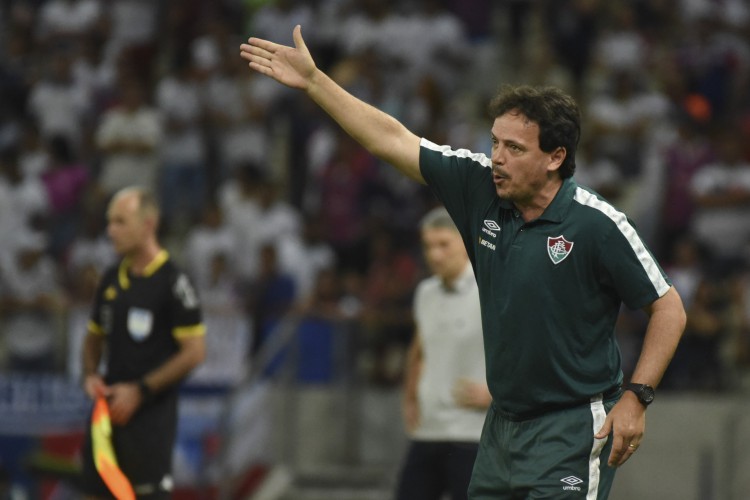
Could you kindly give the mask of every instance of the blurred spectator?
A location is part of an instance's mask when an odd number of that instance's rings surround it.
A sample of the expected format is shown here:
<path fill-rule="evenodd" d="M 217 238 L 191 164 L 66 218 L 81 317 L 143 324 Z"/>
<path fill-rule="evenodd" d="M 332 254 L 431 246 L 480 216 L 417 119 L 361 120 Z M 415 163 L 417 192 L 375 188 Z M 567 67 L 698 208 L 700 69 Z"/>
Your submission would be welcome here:
<path fill-rule="evenodd" d="M 25 231 L 32 227 L 39 229 L 40 222 L 47 213 L 48 209 L 48 201 L 44 186 L 38 177 L 23 177 L 20 167 L 17 150 L 12 146 L 0 151 L 0 234 L 7 235 Z M 1 238 L 0 243 L 0 255 L 6 250 L 12 250 L 13 238 Z"/>
<path fill-rule="evenodd" d="M 359 273 L 353 270 L 344 270 L 340 272 L 340 286 L 341 292 L 338 304 L 340 309 L 346 318 L 360 320 L 363 312 L 364 302 L 364 277 Z"/>
<path fill-rule="evenodd" d="M 72 67 L 72 58 L 69 50 L 55 48 L 47 59 L 44 73 L 40 80 L 34 83 L 31 88 L 28 100 L 28 112 L 37 120 L 42 137 L 49 138 L 55 135 L 61 135 L 67 138 L 75 147 L 81 146 L 84 121 L 91 110 L 91 105 L 87 88 L 81 85 L 73 78 Z"/>
<path fill-rule="evenodd" d="M 69 247 L 66 260 L 67 280 L 69 284 L 77 279 L 78 273 L 83 273 L 90 267 L 99 275 L 116 260 L 116 254 L 112 244 L 105 230 L 105 211 L 94 202 L 81 207 L 80 222 L 77 227 L 77 232 Z"/>
<path fill-rule="evenodd" d="M 596 20 L 599 15 L 599 2 L 595 0 L 562 0 L 545 3 L 545 24 L 549 32 L 549 45 L 569 72 L 578 92 L 582 91 L 581 87 L 590 68 L 594 47 L 598 34 L 598 24 Z"/>
<path fill-rule="evenodd" d="M 72 147 L 67 139 L 63 136 L 54 136 L 48 140 L 48 148 L 50 161 L 48 170 L 43 173 L 41 178 L 46 190 L 50 212 L 49 221 L 50 252 L 56 259 L 61 259 L 75 236 L 80 217 L 83 199 L 90 179 L 89 168 L 79 163 Z"/>
<path fill-rule="evenodd" d="M 692 229 L 699 241 L 710 249 L 713 258 L 718 260 L 719 272 L 731 272 L 743 255 L 750 243 L 750 165 L 750 161 L 742 156 L 743 149 L 742 138 L 732 129 L 722 129 L 716 133 L 714 140 L 716 144 L 717 156 L 716 161 L 703 166 L 695 173 L 691 185 L 691 190 L 696 207 Z"/>
<path fill-rule="evenodd" d="M 58 356 L 62 342 L 60 324 L 63 300 L 60 278 L 55 262 L 45 253 L 46 242 L 43 234 L 27 231 L 20 233 L 16 232 L 14 238 L 14 250 L 0 257 L 0 315 L 2 319 L 4 343 L 8 354 L 8 368 L 13 371 L 43 372 L 54 371 L 60 368 Z"/>
<path fill-rule="evenodd" d="M 348 11 L 341 13 L 338 34 L 338 44 L 346 55 L 352 55 L 370 49 L 387 61 L 392 61 L 400 57 L 400 53 L 409 49 L 401 44 L 391 44 L 391 41 L 400 40 L 401 35 L 400 31 L 401 25 L 398 13 L 391 1 L 375 0 L 353 0 Z"/>
<path fill-rule="evenodd" d="M 102 192 L 103 198 L 107 198 L 118 190 L 131 185 L 142 186 L 156 192 L 157 178 L 160 164 L 158 150 L 163 134 L 162 124 L 158 111 L 148 103 L 145 86 L 139 81 L 127 79 L 120 82 L 121 99 L 118 105 L 108 110 L 102 117 L 96 131 L 96 143 L 101 154 L 101 168 L 98 178 L 98 187 Z"/>
<path fill-rule="evenodd" d="M 102 6 L 100 0 L 51 0 L 43 3 L 39 9 L 36 30 L 37 40 L 45 47 L 51 47 L 65 43 L 72 44 L 89 35 L 100 31 L 104 19 Z"/>
<path fill-rule="evenodd" d="M 236 169 L 242 164 L 249 161 L 263 164 L 269 156 L 270 137 L 266 129 L 267 109 L 277 96 L 278 86 L 269 86 L 269 80 L 247 71 L 235 62 L 235 52 L 224 50 L 219 52 L 218 66 L 206 83 L 206 102 L 209 124 L 209 132 L 216 148 L 218 165 L 212 173 L 213 186 L 219 185 L 231 177 Z"/>
<path fill-rule="evenodd" d="M 316 39 L 315 30 L 316 25 L 315 10 L 306 2 L 299 0 L 277 0 L 270 2 L 266 2 L 251 15 L 246 31 L 258 37 L 269 39 L 284 45 L 293 45 L 291 34 L 293 28 L 298 24 L 306 28 L 306 33 L 309 33 L 311 43 L 314 44 Z"/>
<path fill-rule="evenodd" d="M 156 38 L 159 33 L 160 27 L 159 11 L 161 2 L 155 2 L 151 0 L 107 0 L 105 3 L 110 27 L 106 45 L 106 57 L 108 61 L 115 61 L 124 55 L 137 64 L 138 72 L 143 78 L 150 79 L 154 64 Z"/>
<path fill-rule="evenodd" d="M 208 156 L 206 137 L 204 133 L 205 119 L 205 110 L 202 95 L 202 85 L 196 68 L 189 54 L 185 52 L 176 54 L 171 71 L 161 78 L 156 87 L 156 104 L 163 121 L 163 136 L 160 146 L 160 155 L 162 163 L 159 175 L 159 194 L 162 207 L 162 223 L 168 233 L 175 228 L 181 232 L 197 220 L 206 199 L 207 162 Z"/>
<path fill-rule="evenodd" d="M 0 19 L 0 28 L 3 32 L 3 36 L 0 42 L 0 90 L 0 119 L 10 118 L 21 120 L 26 112 L 26 103 L 32 79 L 37 78 L 37 61 L 34 56 L 35 46 L 31 35 L 25 30 L 12 26 L 10 22 L 4 23 Z M 5 140 L 1 145 L 6 145 Z"/>
<path fill-rule="evenodd" d="M 680 30 L 674 53 L 681 76 L 689 92 L 697 93 L 705 97 L 710 103 L 714 116 L 725 119 L 733 113 L 741 95 L 747 93 L 747 85 L 737 85 L 743 83 L 742 75 L 746 75 L 750 65 L 750 43 L 745 36 L 739 36 L 726 29 L 717 10 L 721 8 L 720 3 L 702 3 L 709 9 L 698 14 Z"/>
<path fill-rule="evenodd" d="M 301 232 L 301 215 L 294 207 L 280 196 L 278 183 L 261 170 L 256 163 L 246 163 L 237 171 L 235 180 L 224 184 L 220 197 L 220 203 L 227 217 L 227 221 L 235 237 L 234 262 L 243 280 L 254 280 L 259 268 L 259 248 L 264 245 L 280 246 L 285 239 L 299 240 Z"/>
<path fill-rule="evenodd" d="M 261 174 L 260 169 L 256 163 L 249 162 L 242 165 L 235 171 L 233 176 L 221 186 L 218 196 L 218 202 L 233 237 L 232 261 L 240 283 L 247 284 L 256 278 L 259 266 L 259 249 L 262 243 L 258 235 L 258 227 L 260 223 L 260 208 L 257 196 L 257 188 Z"/>
<path fill-rule="evenodd" d="M 20 137 L 18 141 L 18 161 L 23 178 L 38 179 L 49 168 L 49 149 L 41 136 L 36 122 L 32 117 L 23 122 Z"/>
<path fill-rule="evenodd" d="M 326 269 L 317 274 L 311 295 L 301 304 L 297 312 L 300 318 L 296 333 L 297 348 L 300 354 L 297 369 L 298 379 L 307 383 L 331 383 L 336 375 L 341 375 L 334 370 L 342 365 L 336 357 L 344 354 L 340 347 L 345 339 L 342 328 L 347 317 L 340 303 L 341 291 L 339 277 L 333 269 Z"/>
<path fill-rule="evenodd" d="M 302 218 L 300 212 L 282 197 L 279 182 L 267 175 L 261 175 L 257 184 L 257 198 L 260 214 L 258 229 L 258 238 L 264 244 L 280 245 L 284 239 L 299 240 L 302 232 Z"/>
<path fill-rule="evenodd" d="M 617 205 L 623 193 L 623 177 L 617 164 L 595 149 L 596 137 L 583 137 L 576 153 L 576 164 L 575 177 L 577 183 L 591 188 L 615 205 Z"/>
<path fill-rule="evenodd" d="M 218 279 L 215 259 L 219 256 L 223 259 L 222 266 L 226 268 L 225 272 L 233 274 L 232 257 L 232 251 L 234 247 L 234 238 L 230 228 L 225 222 L 223 212 L 220 206 L 215 203 L 209 203 L 204 207 L 202 215 L 198 223 L 192 226 L 185 239 L 184 252 L 186 268 L 190 274 L 196 286 L 199 290 L 210 287 Z"/>
<path fill-rule="evenodd" d="M 650 55 L 648 51 L 648 42 L 640 32 L 636 23 L 635 7 L 630 2 L 612 2 L 603 7 L 606 11 L 604 16 L 605 22 L 600 31 L 593 48 L 595 64 L 608 74 L 615 72 L 628 72 L 639 71 L 645 66 L 650 66 Z"/>
<path fill-rule="evenodd" d="M 207 261 L 203 263 L 203 267 L 208 267 L 205 281 L 197 286 L 198 291 L 201 297 L 202 304 L 207 313 L 207 317 L 214 318 L 215 316 L 228 315 L 234 316 L 240 312 L 241 299 L 238 284 L 230 264 L 228 253 L 220 249 L 216 249 L 213 253 L 208 255 Z"/>
<path fill-rule="evenodd" d="M 296 299 L 296 292 L 293 278 L 289 275 L 284 273 L 279 267 L 276 249 L 273 244 L 265 244 L 260 249 L 260 265 L 258 277 L 252 284 L 243 291 L 247 308 L 253 324 L 253 340 L 250 353 L 253 357 L 273 333 L 275 327 L 287 312 L 291 311 Z"/>
<path fill-rule="evenodd" d="M 114 61 L 106 60 L 103 46 L 100 37 L 90 36 L 83 39 L 77 46 L 77 51 L 74 56 L 72 69 L 73 77 L 79 87 L 85 89 L 94 112 L 97 117 L 108 107 L 116 96 L 117 92 L 116 86 L 117 82 L 117 67 Z"/>
<path fill-rule="evenodd" d="M 377 384 L 388 385 L 398 384 L 403 374 L 406 353 L 413 331 L 413 323 L 411 314 L 413 290 L 419 277 L 416 258 L 401 243 L 396 235 L 387 228 L 381 228 L 370 235 L 370 249 L 363 291 L 363 315 L 372 363 L 371 381 Z"/>
<path fill-rule="evenodd" d="M 664 119 L 669 108 L 667 99 L 659 93 L 645 88 L 637 73 L 629 71 L 618 71 L 608 75 L 608 87 L 602 94 L 592 97 L 586 104 L 591 131 L 597 138 L 594 154 L 603 156 L 615 162 L 624 178 L 629 180 L 641 174 L 644 153 L 648 145 L 647 139 L 660 119 Z"/>
<path fill-rule="evenodd" d="M 669 262 L 665 269 L 682 298 L 686 311 L 688 320 L 685 333 L 666 374 L 663 383 L 665 388 L 687 390 L 699 388 L 708 389 L 719 389 L 722 372 L 719 357 L 720 338 L 722 326 L 718 300 L 719 290 L 716 281 L 712 281 L 705 267 L 706 257 L 704 248 L 691 236 L 684 236 L 673 242 Z"/>
<path fill-rule="evenodd" d="M 320 217 L 313 215 L 305 216 L 300 236 L 291 235 L 280 240 L 278 245 L 279 261 L 282 268 L 295 279 L 295 286 L 299 300 L 304 301 L 310 298 L 315 289 L 315 285 L 318 281 L 318 275 L 323 272 L 336 269 L 336 257 L 332 247 L 323 237 Z"/>
<path fill-rule="evenodd" d="M 343 268 L 351 268 L 363 272 L 366 268 L 367 224 L 369 203 L 376 184 L 377 163 L 371 155 L 354 141 L 343 134 L 337 134 L 336 150 L 334 155 L 323 168 L 317 181 L 317 186 L 322 202 L 319 208 L 326 240 L 332 245 L 337 255 L 337 260 Z"/>
<path fill-rule="evenodd" d="M 230 386 L 240 382 L 249 365 L 247 355 L 253 334 L 251 322 L 243 307 L 243 298 L 235 274 L 232 269 L 228 254 L 217 247 L 214 252 L 206 256 L 206 260 L 200 266 L 207 271 L 205 282 L 195 284 L 200 297 L 206 329 L 214 334 L 206 338 L 206 361 L 189 376 L 192 384 L 204 384 L 216 386 Z"/>
<path fill-rule="evenodd" d="M 685 234 L 689 231 L 695 208 L 690 186 L 695 173 L 707 164 L 713 161 L 715 154 L 713 146 L 707 135 L 705 120 L 701 120 L 680 109 L 677 118 L 675 137 L 665 147 L 660 158 L 663 163 L 663 189 L 659 232 L 659 240 L 654 247 L 664 252 L 675 238 Z"/>
<path fill-rule="evenodd" d="M 715 391 L 725 387 L 725 373 L 720 358 L 720 350 L 727 331 L 726 326 L 723 322 L 723 310 L 725 306 L 715 285 L 704 280 L 698 285 L 690 307 L 686 308 L 687 318 L 687 325 L 681 343 L 675 355 L 677 359 L 676 369 L 679 373 L 678 377 L 683 385 L 677 388 L 685 390 L 700 390 Z"/>
<path fill-rule="evenodd" d="M 518 50 L 522 56 L 525 52 L 528 37 L 530 18 L 533 11 L 537 6 L 536 0 L 506 0 L 500 3 L 504 6 L 503 18 L 507 18 L 507 32 L 502 39 L 514 47 L 514 51 Z M 486 13 L 491 11 L 491 6 L 487 4 L 482 11 Z M 515 58 L 513 63 L 518 63 L 521 59 Z"/>
<path fill-rule="evenodd" d="M 490 0 L 447 0 L 445 3 L 452 12 L 454 12 L 463 24 L 470 42 L 475 44 L 485 42 L 492 34 L 494 13 L 493 8 L 498 4 Z M 515 20 L 523 17 L 523 5 L 517 7 L 512 5 L 510 15 L 513 20 L 510 25 L 518 27 L 519 31 L 512 30 L 513 35 L 520 34 L 523 29 L 521 20 L 517 24 Z M 509 4 L 520 4 L 528 3 L 528 0 L 510 0 Z"/>
<path fill-rule="evenodd" d="M 439 0 L 418 0 L 413 3 L 414 7 L 408 14 L 399 18 L 400 29 L 396 32 L 397 38 L 390 39 L 394 56 L 400 59 L 404 69 L 404 77 L 419 87 L 424 84 L 426 78 L 432 81 L 444 92 L 451 92 L 456 89 L 456 84 L 462 80 L 462 72 L 471 66 L 471 60 L 465 56 L 469 49 L 469 40 L 465 33 L 463 24 L 455 14 L 444 7 L 444 2 Z"/>

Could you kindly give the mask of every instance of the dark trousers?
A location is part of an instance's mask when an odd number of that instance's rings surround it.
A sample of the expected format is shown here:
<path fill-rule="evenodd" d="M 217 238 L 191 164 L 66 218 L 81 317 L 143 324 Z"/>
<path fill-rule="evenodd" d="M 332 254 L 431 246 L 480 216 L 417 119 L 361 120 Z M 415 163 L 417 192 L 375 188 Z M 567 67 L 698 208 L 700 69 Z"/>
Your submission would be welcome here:
<path fill-rule="evenodd" d="M 452 500 L 467 500 L 467 492 L 478 448 L 478 443 L 469 442 L 427 441 L 416 441 L 411 442 L 405 461 L 402 467 L 396 496 L 396 500 L 440 500 L 446 492 Z"/>

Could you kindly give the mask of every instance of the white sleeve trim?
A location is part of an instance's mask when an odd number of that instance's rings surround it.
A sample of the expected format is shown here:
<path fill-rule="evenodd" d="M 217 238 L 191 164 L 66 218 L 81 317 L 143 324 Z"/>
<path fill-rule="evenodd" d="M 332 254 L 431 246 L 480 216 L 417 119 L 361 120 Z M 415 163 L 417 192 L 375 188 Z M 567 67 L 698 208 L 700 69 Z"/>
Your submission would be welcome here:
<path fill-rule="evenodd" d="M 468 158 L 488 168 L 492 167 L 491 159 L 482 153 L 473 153 L 467 149 L 461 149 L 453 150 L 449 145 L 438 145 L 424 138 L 422 138 L 420 142 L 420 146 L 440 153 L 444 156 L 453 156 L 463 158 Z"/>
<path fill-rule="evenodd" d="M 574 200 L 586 206 L 596 209 L 611 219 L 630 245 L 655 289 L 659 297 L 663 296 L 671 287 L 664 278 L 656 262 L 646 248 L 643 242 L 631 224 L 627 221 L 627 217 L 621 212 L 617 210 L 611 205 L 601 200 L 589 192 L 579 187 L 577 187 Z"/>

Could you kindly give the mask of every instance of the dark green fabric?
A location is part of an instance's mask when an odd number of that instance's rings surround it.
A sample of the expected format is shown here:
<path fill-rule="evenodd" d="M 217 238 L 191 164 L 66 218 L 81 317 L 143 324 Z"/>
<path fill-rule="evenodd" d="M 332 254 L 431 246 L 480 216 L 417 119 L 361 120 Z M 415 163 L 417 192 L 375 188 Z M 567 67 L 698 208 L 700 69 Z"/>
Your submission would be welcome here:
<path fill-rule="evenodd" d="M 527 420 L 513 420 L 503 416 L 495 409 L 490 409 L 486 419 L 469 490 L 469 499 L 474 500 L 586 499 L 591 487 L 592 497 L 601 500 L 607 499 L 616 472 L 606 464 L 611 449 L 611 438 L 607 438 L 605 445 L 594 453 L 594 404 L 589 404 L 552 412 Z M 599 404 L 600 417 L 610 411 L 616 400 Z M 590 473 L 590 464 L 598 473 Z"/>
<path fill-rule="evenodd" d="M 614 327 L 622 302 L 633 308 L 639 308 L 654 301 L 669 288 L 666 278 L 625 216 L 591 192 L 567 179 L 550 205 L 537 220 L 525 223 L 513 206 L 496 195 L 490 163 L 486 156 L 425 146 L 424 140 L 420 158 L 421 171 L 428 184 L 452 216 L 464 239 L 478 282 L 481 302 L 488 384 L 496 405 L 503 412 L 522 418 L 587 401 L 595 394 L 604 393 L 622 382 L 621 359 L 614 333 Z M 561 237 L 572 244 L 570 251 L 555 254 L 548 248 Z"/>

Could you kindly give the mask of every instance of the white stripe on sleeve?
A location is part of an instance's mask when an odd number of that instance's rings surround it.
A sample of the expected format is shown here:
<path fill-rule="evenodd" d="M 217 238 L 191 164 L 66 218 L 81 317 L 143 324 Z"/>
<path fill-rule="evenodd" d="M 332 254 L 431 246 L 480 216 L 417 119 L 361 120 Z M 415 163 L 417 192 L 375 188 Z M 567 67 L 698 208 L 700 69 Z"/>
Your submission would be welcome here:
<path fill-rule="evenodd" d="M 627 220 L 626 215 L 617 210 L 611 205 L 601 200 L 591 193 L 578 186 L 573 200 L 595 209 L 601 212 L 613 221 L 626 239 L 635 253 L 660 298 L 669 290 L 670 286 L 664 278 L 661 273 L 658 266 L 633 227 Z"/>

